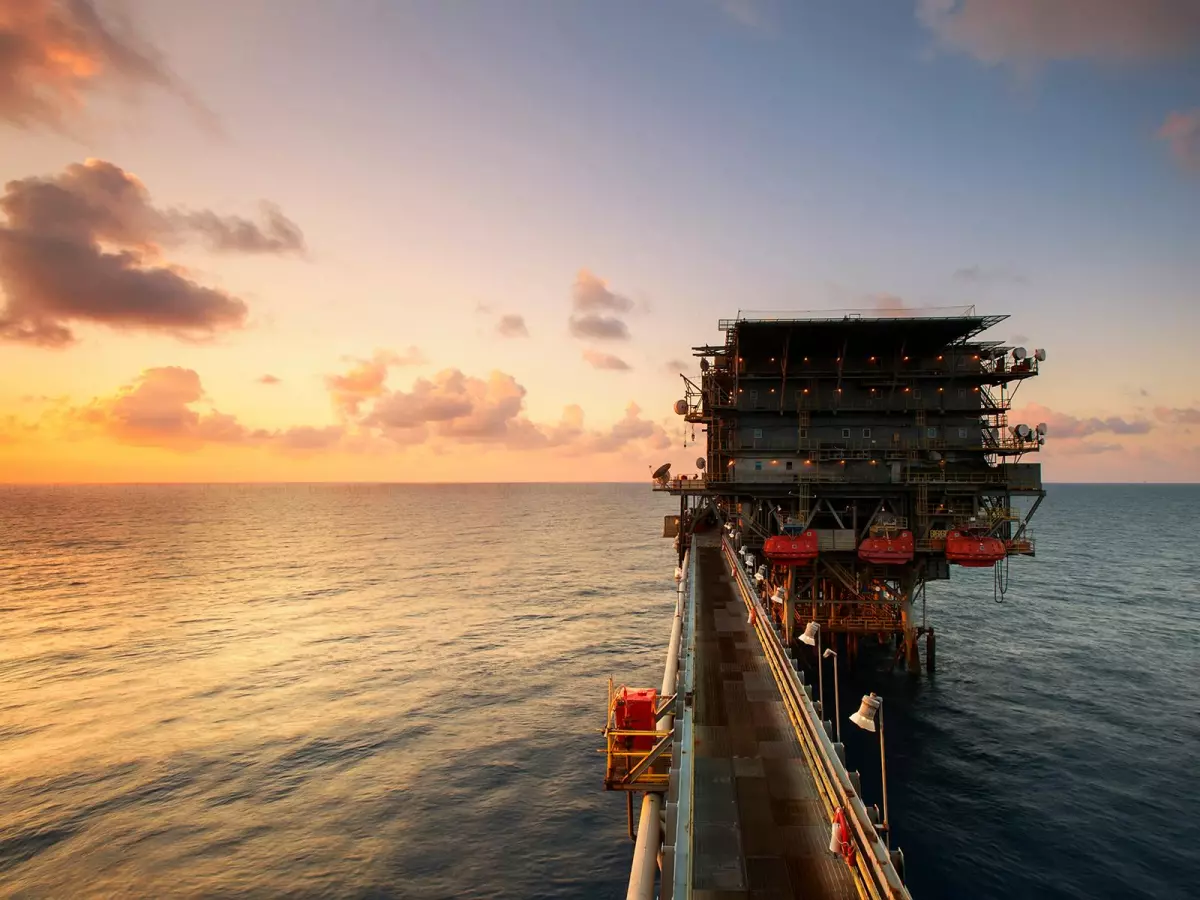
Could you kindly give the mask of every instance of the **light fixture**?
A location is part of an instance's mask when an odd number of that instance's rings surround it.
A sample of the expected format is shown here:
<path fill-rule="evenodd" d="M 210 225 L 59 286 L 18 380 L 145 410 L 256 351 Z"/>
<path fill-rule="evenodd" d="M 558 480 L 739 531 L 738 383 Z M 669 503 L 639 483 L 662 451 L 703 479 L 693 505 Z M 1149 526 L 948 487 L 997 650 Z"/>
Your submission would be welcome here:
<path fill-rule="evenodd" d="M 936 360 L 940 362 L 943 361 L 943 356 L 939 355 Z"/>
<path fill-rule="evenodd" d="M 907 356 L 903 356 L 902 359 L 903 362 L 905 362 L 909 361 L 909 357 Z"/>
<path fill-rule="evenodd" d="M 861 729 L 872 732 L 876 732 L 876 717 L 881 705 L 881 699 L 873 692 L 868 696 L 864 694 L 859 710 L 848 719 Z"/>
<path fill-rule="evenodd" d="M 817 636 L 819 632 L 819 627 L 818 623 L 814 621 L 810 621 L 806 627 L 805 632 L 798 637 L 800 641 L 810 646 L 815 646 L 817 642 Z"/>
<path fill-rule="evenodd" d="M 835 738 L 838 743 L 841 743 L 840 734 L 840 696 L 838 686 L 838 676 L 837 653 L 833 648 L 826 648 L 822 655 L 822 659 L 834 658 L 834 682 L 835 704 Z"/>

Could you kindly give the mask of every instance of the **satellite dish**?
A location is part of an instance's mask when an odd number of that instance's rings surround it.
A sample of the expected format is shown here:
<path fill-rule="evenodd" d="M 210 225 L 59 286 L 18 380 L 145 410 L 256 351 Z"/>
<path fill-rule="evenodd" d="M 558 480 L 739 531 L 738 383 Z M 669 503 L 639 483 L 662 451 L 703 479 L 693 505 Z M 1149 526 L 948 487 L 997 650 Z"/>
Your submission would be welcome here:
<path fill-rule="evenodd" d="M 1044 361 L 1046 358 L 1046 351 L 1043 349 L 1034 349 L 1034 358 L 1038 361 Z"/>
<path fill-rule="evenodd" d="M 1047 424 L 1043 422 L 1044 423 L 1040 423 L 1036 426 L 1036 430 L 1039 435 L 1045 435 L 1047 431 Z"/>
<path fill-rule="evenodd" d="M 1017 436 L 1023 439 L 1028 438 L 1030 434 L 1030 429 L 1028 425 L 1022 424 L 1016 425 L 1016 432 Z"/>
<path fill-rule="evenodd" d="M 702 372 L 707 372 L 710 366 L 709 361 L 705 358 L 700 358 L 700 368 Z"/>
<path fill-rule="evenodd" d="M 661 479 L 666 478 L 669 473 L 671 465 L 669 462 L 656 469 L 652 475 L 652 478 L 657 479 Z"/>
<path fill-rule="evenodd" d="M 682 399 L 676 401 L 673 407 L 676 414 L 681 415 L 685 415 L 688 409 L 688 406 L 686 401 Z"/>
<path fill-rule="evenodd" d="M 696 468 L 701 471 L 705 470 L 706 465 L 706 461 L 704 457 L 699 457 L 696 461 Z"/>
<path fill-rule="evenodd" d="M 1018 347 L 1013 349 L 1013 355 L 1014 359 L 1019 360 L 1023 360 L 1027 357 L 1027 353 L 1026 348 L 1022 347 Z"/>

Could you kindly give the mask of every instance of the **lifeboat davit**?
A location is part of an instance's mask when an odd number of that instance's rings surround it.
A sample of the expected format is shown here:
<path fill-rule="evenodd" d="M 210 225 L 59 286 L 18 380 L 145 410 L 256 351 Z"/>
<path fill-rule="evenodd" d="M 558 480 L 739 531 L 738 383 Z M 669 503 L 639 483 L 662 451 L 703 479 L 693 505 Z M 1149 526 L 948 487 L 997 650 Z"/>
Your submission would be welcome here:
<path fill-rule="evenodd" d="M 902 564 L 911 561 L 914 555 L 914 540 L 911 532 L 906 530 L 894 536 L 879 536 L 866 538 L 858 547 L 858 555 L 861 560 L 877 564 Z"/>
<path fill-rule="evenodd" d="M 1007 551 L 1004 541 L 999 538 L 972 534 L 958 530 L 952 530 L 947 533 L 945 545 L 945 554 L 948 561 L 966 567 L 990 567 L 1006 557 Z"/>
<path fill-rule="evenodd" d="M 808 564 L 818 557 L 818 537 L 816 531 L 809 529 L 799 534 L 791 535 L 778 535 L 768 538 L 763 545 L 763 554 L 775 565 L 790 566 Z"/>

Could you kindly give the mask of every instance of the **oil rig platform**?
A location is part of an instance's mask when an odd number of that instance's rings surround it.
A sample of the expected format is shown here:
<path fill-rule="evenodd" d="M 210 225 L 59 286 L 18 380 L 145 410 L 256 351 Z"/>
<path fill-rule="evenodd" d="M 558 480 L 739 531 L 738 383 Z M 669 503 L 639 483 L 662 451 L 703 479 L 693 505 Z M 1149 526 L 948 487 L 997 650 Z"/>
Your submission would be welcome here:
<path fill-rule="evenodd" d="M 676 538 L 678 593 L 664 680 L 658 690 L 609 685 L 605 788 L 626 792 L 635 850 L 628 898 L 906 898 L 903 852 L 893 847 L 887 803 L 883 699 L 872 692 L 843 723 L 836 675 L 871 647 L 919 676 L 923 636 L 927 672 L 936 670 L 936 636 L 925 615 L 925 584 L 950 577 L 953 566 L 993 569 L 996 596 L 1006 589 L 1009 558 L 1036 554 L 1028 523 L 1044 497 L 1039 464 L 1021 461 L 1045 445 L 1046 424 L 1009 423 L 1013 397 L 1047 355 L 980 337 L 1006 317 L 958 308 L 896 312 L 743 313 L 719 324 L 724 343 L 693 347 L 700 374 L 684 377 L 685 395 L 674 408 L 689 426 L 703 430 L 707 446 L 692 476 L 672 476 L 667 465 L 653 472 L 653 489 L 679 496 L 679 511 L 664 522 L 664 536 Z M 878 733 L 883 805 L 867 804 L 840 738 L 842 725 Z M 633 813 L 636 794 L 643 796 L 636 832 Z M 833 690 L 826 694 L 826 672 L 832 668 Z"/>

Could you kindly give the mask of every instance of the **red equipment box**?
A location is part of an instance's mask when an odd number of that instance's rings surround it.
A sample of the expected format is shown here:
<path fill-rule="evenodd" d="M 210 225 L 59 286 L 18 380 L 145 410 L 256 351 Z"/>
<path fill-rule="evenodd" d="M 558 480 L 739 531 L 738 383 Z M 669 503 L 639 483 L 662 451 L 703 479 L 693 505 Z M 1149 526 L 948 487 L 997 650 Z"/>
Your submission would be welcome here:
<path fill-rule="evenodd" d="M 654 688 L 632 689 L 625 687 L 616 701 L 614 716 L 615 727 L 619 730 L 656 731 L 655 711 L 657 704 L 657 692 Z M 651 735 L 629 737 L 625 740 L 630 750 L 648 751 L 653 748 L 656 738 Z"/>

